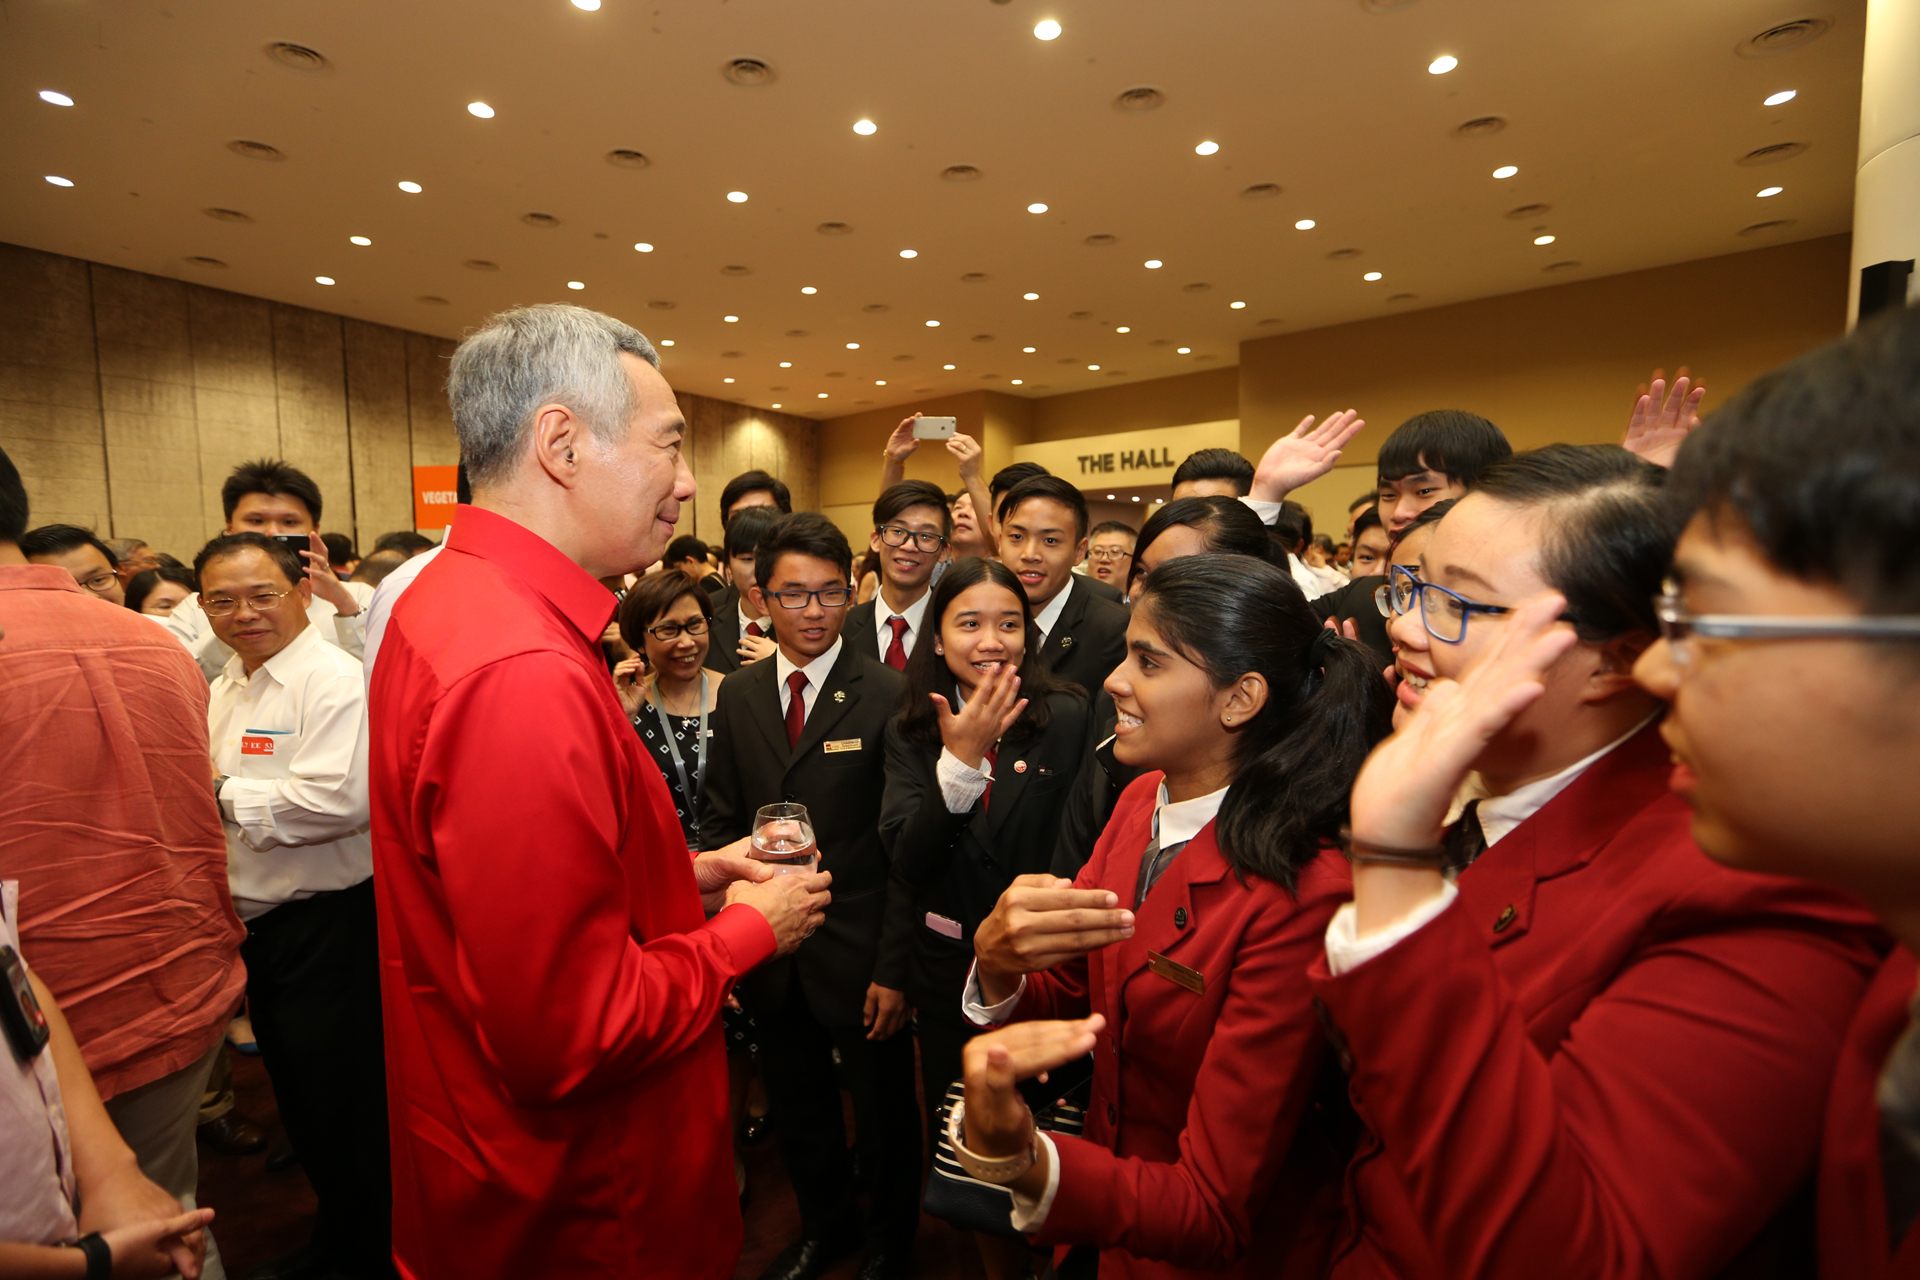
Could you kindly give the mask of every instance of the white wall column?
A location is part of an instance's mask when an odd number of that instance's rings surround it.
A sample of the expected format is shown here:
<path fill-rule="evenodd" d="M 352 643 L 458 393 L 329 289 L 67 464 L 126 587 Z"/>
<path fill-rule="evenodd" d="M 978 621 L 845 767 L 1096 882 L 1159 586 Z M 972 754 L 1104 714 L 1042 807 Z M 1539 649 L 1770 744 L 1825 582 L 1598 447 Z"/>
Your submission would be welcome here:
<path fill-rule="evenodd" d="M 1849 324 L 1857 316 L 1861 268 L 1877 262 L 1920 258 L 1920 0 L 1868 0 L 1849 298 Z M 1909 305 L 1920 291 L 1920 274 L 1909 280 Z"/>

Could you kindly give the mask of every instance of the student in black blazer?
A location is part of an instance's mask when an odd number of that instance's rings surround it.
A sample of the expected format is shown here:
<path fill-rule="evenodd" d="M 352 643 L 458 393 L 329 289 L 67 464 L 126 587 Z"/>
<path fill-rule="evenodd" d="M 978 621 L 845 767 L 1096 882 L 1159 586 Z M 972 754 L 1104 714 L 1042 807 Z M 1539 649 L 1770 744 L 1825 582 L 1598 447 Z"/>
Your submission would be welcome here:
<path fill-rule="evenodd" d="M 920 1121 L 914 1090 L 912 1037 L 900 1032 L 907 1019 L 905 956 L 884 954 L 880 943 L 889 900 L 889 860 L 878 829 L 886 772 L 883 732 L 904 693 L 904 677 L 849 647 L 841 633 L 852 598 L 852 552 L 843 534 L 821 514 L 801 513 L 779 519 L 755 546 L 755 598 L 771 615 L 778 651 L 724 681 L 713 718 L 714 735 L 703 796 L 702 841 L 716 848 L 750 834 L 757 808 L 787 800 L 809 807 L 823 869 L 833 874 L 834 901 L 821 928 L 792 957 L 767 963 L 741 983 L 742 997 L 757 1021 L 775 1132 L 799 1201 L 803 1233 L 763 1274 L 763 1280 L 810 1280 L 865 1241 L 868 1252 L 860 1276 L 874 1280 L 906 1276 L 919 1211 Z M 855 1202 L 854 1160 L 848 1148 L 834 1063 L 836 1051 L 855 1106 L 860 1186 L 871 1204 L 863 1217 Z"/>
<path fill-rule="evenodd" d="M 740 509 L 726 527 L 725 550 L 733 583 L 714 599 L 707 666 L 726 675 L 772 653 L 773 643 L 764 610 L 748 594 L 754 582 L 755 549 L 759 540 L 783 515 L 777 508 L 757 506 Z M 769 634 L 754 637 L 748 628 L 757 625 Z"/>
<path fill-rule="evenodd" d="M 1096 580 L 1072 573 L 1072 567 L 1085 558 L 1089 518 L 1085 500 L 1077 488 L 1057 476 L 1041 475 L 1021 481 L 1006 492 L 999 505 L 999 561 L 1014 572 L 1028 598 L 1043 641 L 1041 650 L 1055 676 L 1092 694 L 1124 657 L 1128 612 L 1125 606 L 1098 593 Z"/>
<path fill-rule="evenodd" d="M 845 635 L 853 649 L 902 671 L 921 640 L 930 583 L 937 565 L 945 558 L 953 520 L 943 492 L 928 481 L 909 480 L 888 487 L 879 497 L 872 510 L 874 527 L 869 537 L 870 552 L 878 558 L 879 588 L 871 600 L 855 606 L 849 613 Z"/>

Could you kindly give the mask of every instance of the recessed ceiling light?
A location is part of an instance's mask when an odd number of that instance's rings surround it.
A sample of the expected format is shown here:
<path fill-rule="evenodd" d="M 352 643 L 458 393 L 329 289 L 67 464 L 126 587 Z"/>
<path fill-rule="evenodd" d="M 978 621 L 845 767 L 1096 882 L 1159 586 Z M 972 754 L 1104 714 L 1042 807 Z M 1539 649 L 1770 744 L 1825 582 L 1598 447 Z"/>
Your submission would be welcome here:
<path fill-rule="evenodd" d="M 53 105 L 64 107 L 70 107 L 74 105 L 74 100 L 65 94 L 50 90 L 41 90 L 38 95 L 41 100 Z M 1789 92 L 1788 97 L 1792 96 Z"/>
<path fill-rule="evenodd" d="M 571 290 L 582 290 L 586 287 L 583 281 L 567 281 L 567 287 Z"/>
<path fill-rule="evenodd" d="M 1137 503 L 1141 501 L 1140 497 L 1138 495 L 1134 495 L 1131 499 L 1132 501 Z"/>
<path fill-rule="evenodd" d="M 671 347 L 675 345 L 674 340 L 668 339 L 659 340 L 657 345 L 667 347 Z"/>
<path fill-rule="evenodd" d="M 44 180 L 50 184 L 60 187 L 65 187 L 69 188 L 75 185 L 72 180 L 61 176 L 53 175 L 47 175 Z"/>
<path fill-rule="evenodd" d="M 846 349 L 851 350 L 859 350 L 860 344 L 856 342 L 849 342 L 845 344 Z"/>
<path fill-rule="evenodd" d="M 651 243 L 643 242 L 639 242 L 634 245 L 634 249 L 639 252 L 646 253 L 654 252 L 654 247 Z"/>
<path fill-rule="evenodd" d="M 1505 179 L 1517 175 L 1518 171 L 1517 166 L 1509 165 L 1498 167 L 1493 171 L 1492 177 L 1496 179 Z"/>
<path fill-rule="evenodd" d="M 571 0 L 572 4 L 578 9 L 589 12 L 598 11 L 601 7 L 601 0 Z"/>
<path fill-rule="evenodd" d="M 1773 186 L 1761 189 L 1756 195 L 1761 198 L 1770 197 L 1781 193 L 1784 189 L 1782 186 Z"/>
<path fill-rule="evenodd" d="M 1106 499 L 1110 501 L 1116 500 L 1116 495 L 1111 493 L 1106 495 Z"/>
<path fill-rule="evenodd" d="M 904 259 L 912 259 L 918 256 L 917 251 L 912 249 L 904 249 L 899 251 L 899 256 Z"/>
<path fill-rule="evenodd" d="M 874 385 L 879 386 L 883 386 L 887 385 L 885 380 L 876 380 Z"/>
<path fill-rule="evenodd" d="M 771 408 L 778 409 L 782 407 L 781 403 L 776 402 L 771 405 Z"/>
<path fill-rule="evenodd" d="M 735 379 L 731 377 L 723 377 L 723 383 L 730 384 L 734 383 Z"/>
<path fill-rule="evenodd" d="M 485 102 L 476 101 L 468 104 L 467 109 L 470 114 L 481 119 L 491 119 L 496 115 L 495 110 Z"/>
<path fill-rule="evenodd" d="M 817 289 L 812 286 L 803 286 L 800 291 L 804 295 L 812 295 L 817 293 Z"/>
<path fill-rule="evenodd" d="M 1763 105 L 1772 106 L 1781 105 L 1794 99 L 1798 95 L 1796 90 L 1785 90 L 1769 96 L 1763 100 Z M 63 102 L 58 105 L 70 105 L 70 102 Z M 47 94 L 43 92 L 42 97 L 47 98 Z"/>
<path fill-rule="evenodd" d="M 1096 364 L 1089 364 L 1086 368 L 1090 371 L 1097 371 L 1100 369 L 1100 365 Z"/>
<path fill-rule="evenodd" d="M 952 364 L 946 364 L 942 366 L 944 370 L 953 370 L 957 367 Z"/>
<path fill-rule="evenodd" d="M 723 322 L 732 323 L 738 322 L 739 317 L 734 315 L 723 316 Z"/>
<path fill-rule="evenodd" d="M 1036 292 L 1029 292 L 1022 295 L 1024 300 L 1031 301 L 1038 300 L 1039 296 Z"/>
<path fill-rule="evenodd" d="M 1045 203 L 1037 202 L 1027 205 L 1027 212 L 1034 214 L 1041 214 L 1048 211 L 1048 207 Z"/>
<path fill-rule="evenodd" d="M 1153 259 L 1155 260 L 1147 260 L 1143 265 L 1148 269 L 1159 269 L 1163 264 L 1161 260 Z"/>
<path fill-rule="evenodd" d="M 1021 348 L 1024 353 L 1034 353 L 1037 348 L 1030 346 Z"/>
<path fill-rule="evenodd" d="M 828 398 L 828 393 L 817 393 L 817 398 L 823 399 Z"/>
<path fill-rule="evenodd" d="M 359 246 L 370 246 L 372 242 L 369 237 L 356 235 L 350 237 L 350 243 Z"/>
<path fill-rule="evenodd" d="M 1382 279 L 1382 273 L 1378 271 L 1364 273 L 1363 280 L 1370 282 Z"/>
<path fill-rule="evenodd" d="M 735 203 L 745 203 L 749 198 L 746 192 L 736 191 L 728 192 L 726 197 L 728 201 Z"/>
<path fill-rule="evenodd" d="M 402 181 L 397 184 L 400 190 L 410 194 L 418 194 L 422 192 L 423 188 L 419 183 L 410 181 Z"/>
<path fill-rule="evenodd" d="M 335 278 L 322 275 L 314 278 L 316 283 L 325 286 L 331 286 L 336 283 Z"/>
<path fill-rule="evenodd" d="M 1057 38 L 1062 32 L 1060 23 L 1051 19 L 1040 21 L 1032 30 L 1036 38 L 1045 41 L 1050 41 Z"/>
<path fill-rule="evenodd" d="M 929 320 L 925 322 L 925 327 L 939 327 L 941 322 L 937 320 Z"/>
<path fill-rule="evenodd" d="M 1011 385 L 1023 385 L 1024 380 L 1022 379 L 1016 378 L 1011 380 Z"/>
<path fill-rule="evenodd" d="M 1247 304 L 1243 301 L 1236 301 L 1229 304 L 1231 309 L 1244 309 Z"/>
<path fill-rule="evenodd" d="M 1178 354 L 1187 354 L 1191 353 L 1191 347 L 1180 347 L 1176 349 Z"/>
<path fill-rule="evenodd" d="M 877 125 L 869 119 L 862 119 L 855 122 L 852 127 L 854 132 L 859 135 L 866 136 L 874 134 L 877 130 Z"/>
<path fill-rule="evenodd" d="M 1533 243 L 1537 246 L 1542 246 L 1551 244 L 1555 242 L 1556 237 L 1551 234 L 1544 234 L 1534 238 Z"/>
<path fill-rule="evenodd" d="M 792 368 L 792 362 L 783 362 L 778 363 L 780 368 Z"/>
<path fill-rule="evenodd" d="M 1316 225 L 1314 219 L 1298 219 L 1295 224 L 1295 229 L 1304 231 L 1313 229 Z"/>
<path fill-rule="evenodd" d="M 1438 75 L 1447 73 L 1458 67 L 1458 59 L 1450 55 L 1442 55 L 1429 64 L 1427 69 L 1430 74 Z"/>
<path fill-rule="evenodd" d="M 1123 334 L 1131 332 L 1130 326 L 1118 326 L 1115 331 L 1117 333 Z"/>
<path fill-rule="evenodd" d="M 1211 141 L 1204 141 L 1195 146 L 1195 153 L 1202 156 L 1209 156 L 1215 154 L 1220 150 L 1218 143 Z"/>

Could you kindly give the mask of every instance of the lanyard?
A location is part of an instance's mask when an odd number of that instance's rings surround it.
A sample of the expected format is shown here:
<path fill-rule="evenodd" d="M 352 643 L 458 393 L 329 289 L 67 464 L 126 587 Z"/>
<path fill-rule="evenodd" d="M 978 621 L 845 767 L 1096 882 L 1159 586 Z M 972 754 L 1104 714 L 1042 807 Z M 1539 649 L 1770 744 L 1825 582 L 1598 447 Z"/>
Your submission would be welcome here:
<path fill-rule="evenodd" d="M 652 704 L 661 725 L 681 787 L 682 795 L 689 806 L 696 805 L 707 761 L 707 733 L 709 686 L 709 675 L 703 668 L 701 676 L 699 727 L 696 742 L 696 760 L 692 790 L 688 785 L 688 775 L 675 733 L 662 699 Z"/>

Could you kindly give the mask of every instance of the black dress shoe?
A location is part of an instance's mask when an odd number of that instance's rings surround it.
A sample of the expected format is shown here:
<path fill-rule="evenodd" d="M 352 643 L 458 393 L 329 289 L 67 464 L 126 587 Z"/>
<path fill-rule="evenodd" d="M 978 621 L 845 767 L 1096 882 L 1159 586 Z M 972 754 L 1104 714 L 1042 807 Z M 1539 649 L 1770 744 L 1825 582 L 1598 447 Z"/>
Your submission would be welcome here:
<path fill-rule="evenodd" d="M 910 1264 L 910 1251 L 894 1251 L 875 1247 L 869 1251 L 858 1273 L 858 1280 L 907 1280 L 911 1273 Z"/>
<path fill-rule="evenodd" d="M 857 1237 L 847 1234 L 823 1240 L 803 1238 L 785 1248 L 760 1276 L 758 1280 L 813 1280 L 842 1258 L 853 1252 L 859 1243 Z"/>
<path fill-rule="evenodd" d="M 281 1172 L 300 1162 L 297 1150 L 290 1143 L 283 1141 L 275 1146 L 268 1152 L 265 1162 L 266 1170 L 273 1172 Z"/>
<path fill-rule="evenodd" d="M 197 1136 L 217 1152 L 235 1156 L 255 1153 L 264 1149 L 267 1143 L 267 1135 L 259 1126 L 236 1111 L 230 1111 L 214 1120 L 197 1126 Z"/>

